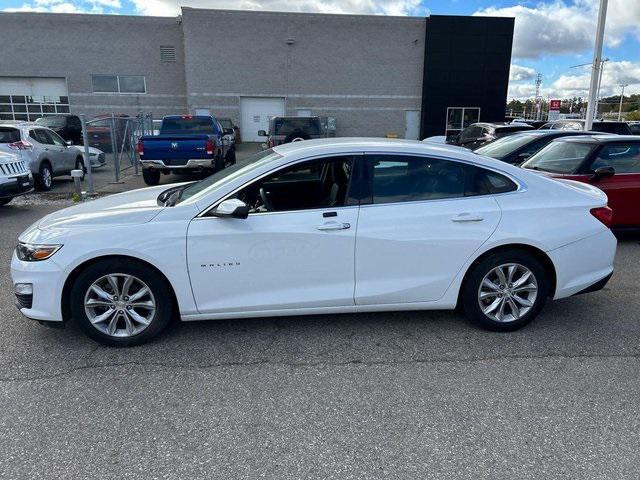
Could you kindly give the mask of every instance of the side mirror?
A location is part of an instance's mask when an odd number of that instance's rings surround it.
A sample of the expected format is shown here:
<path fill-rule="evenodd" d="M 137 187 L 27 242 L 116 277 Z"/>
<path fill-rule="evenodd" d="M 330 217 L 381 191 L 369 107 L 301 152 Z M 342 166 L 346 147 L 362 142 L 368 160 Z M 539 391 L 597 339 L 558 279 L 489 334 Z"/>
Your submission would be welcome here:
<path fill-rule="evenodd" d="M 615 170 L 613 167 L 609 166 L 606 166 L 602 167 L 596 168 L 591 178 L 591 180 L 597 180 L 614 176 L 615 174 Z"/>
<path fill-rule="evenodd" d="M 258 136 L 262 136 L 264 137 L 268 136 L 265 130 L 259 130 L 258 132 Z"/>
<path fill-rule="evenodd" d="M 517 154 L 517 159 L 521 162 L 523 162 L 530 158 L 532 153 L 524 152 L 518 155 Z"/>
<path fill-rule="evenodd" d="M 246 219 L 248 216 L 249 211 L 249 207 L 245 203 L 238 199 L 227 199 L 219 204 L 213 213 L 214 216 L 221 217 L 229 217 L 233 218 Z"/>
<path fill-rule="evenodd" d="M 67 141 L 65 142 L 67 146 L 71 146 L 73 145 L 73 141 Z"/>

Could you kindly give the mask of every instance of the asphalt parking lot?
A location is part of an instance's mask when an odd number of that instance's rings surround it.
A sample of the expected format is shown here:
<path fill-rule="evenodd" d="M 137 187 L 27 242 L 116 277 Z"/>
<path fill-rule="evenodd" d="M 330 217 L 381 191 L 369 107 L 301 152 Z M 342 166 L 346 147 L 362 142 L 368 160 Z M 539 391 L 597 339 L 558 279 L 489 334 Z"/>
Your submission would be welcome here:
<path fill-rule="evenodd" d="M 41 205 L 15 202 L 0 211 L 0 478 L 337 478 L 464 478 L 483 479 L 568 478 L 637 479 L 640 462 L 640 237 L 627 237 L 619 243 L 615 275 L 605 290 L 548 304 L 541 316 L 528 327 L 515 333 L 499 334 L 478 331 L 453 312 L 413 312 L 219 321 L 176 325 L 150 345 L 124 350 L 101 347 L 84 337 L 72 323 L 62 330 L 50 329 L 22 317 L 14 306 L 8 263 L 18 234 L 40 216 L 69 204 L 60 200 Z"/>

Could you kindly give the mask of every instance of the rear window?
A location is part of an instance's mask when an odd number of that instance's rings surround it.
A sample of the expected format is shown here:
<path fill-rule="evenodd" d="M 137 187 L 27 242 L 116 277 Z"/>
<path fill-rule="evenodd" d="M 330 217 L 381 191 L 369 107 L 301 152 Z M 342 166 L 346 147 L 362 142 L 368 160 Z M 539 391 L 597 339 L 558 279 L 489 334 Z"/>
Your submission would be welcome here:
<path fill-rule="evenodd" d="M 218 120 L 221 126 L 226 129 L 231 129 L 233 128 L 233 124 L 231 120 L 229 119 L 220 119 Z"/>
<path fill-rule="evenodd" d="M 634 135 L 640 135 L 640 123 L 636 124 L 629 124 L 629 127 L 631 131 Z"/>
<path fill-rule="evenodd" d="M 276 118 L 274 124 L 274 135 L 287 135 L 296 131 L 302 131 L 310 135 L 317 135 L 321 134 L 321 129 L 320 120 L 317 118 L 309 118 L 302 117 L 298 118 Z"/>
<path fill-rule="evenodd" d="M 11 143 L 15 142 L 20 141 L 20 133 L 18 129 L 7 127 L 0 127 L 0 143 Z"/>
<path fill-rule="evenodd" d="M 214 130 L 214 126 L 212 118 L 207 118 L 188 117 L 184 118 L 167 118 L 163 119 L 161 129 L 161 134 L 179 134 L 200 133 L 211 134 Z"/>
<path fill-rule="evenodd" d="M 574 173 L 593 149 L 595 145 L 591 143 L 582 143 L 570 141 L 554 141 L 534 155 L 526 162 L 521 167 L 525 168 L 544 171 L 553 173 L 566 174 Z"/>
<path fill-rule="evenodd" d="M 595 131 L 615 134 L 622 135 L 628 135 L 632 133 L 627 124 L 623 123 L 607 122 L 598 122 L 593 124 L 592 130 Z"/>

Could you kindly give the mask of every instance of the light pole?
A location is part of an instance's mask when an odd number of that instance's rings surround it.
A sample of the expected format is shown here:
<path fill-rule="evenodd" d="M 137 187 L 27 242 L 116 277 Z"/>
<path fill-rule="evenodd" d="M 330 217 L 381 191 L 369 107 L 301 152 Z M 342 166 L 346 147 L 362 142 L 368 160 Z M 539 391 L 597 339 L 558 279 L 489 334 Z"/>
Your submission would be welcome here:
<path fill-rule="evenodd" d="M 624 88 L 630 84 L 621 84 L 621 91 L 618 116 L 618 121 L 621 121 L 621 114 L 623 102 L 624 94 Z"/>
<path fill-rule="evenodd" d="M 602 61 L 602 50 L 608 0 L 600 0 L 600 5 L 599 9 L 593 59 L 590 85 L 587 109 L 587 113 L 585 121 L 585 130 L 588 131 L 592 129 L 594 116 L 596 112 L 596 106 L 601 65 Z"/>

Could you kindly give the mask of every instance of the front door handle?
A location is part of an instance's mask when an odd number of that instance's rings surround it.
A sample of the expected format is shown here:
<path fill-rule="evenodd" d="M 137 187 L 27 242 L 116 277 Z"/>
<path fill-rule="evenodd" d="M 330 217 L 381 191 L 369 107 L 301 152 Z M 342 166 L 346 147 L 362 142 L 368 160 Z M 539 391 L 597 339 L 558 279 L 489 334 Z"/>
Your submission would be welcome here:
<path fill-rule="evenodd" d="M 484 216 L 477 214 L 466 213 L 462 213 L 460 214 L 455 216 L 450 219 L 454 222 L 478 222 L 484 220 Z"/>
<path fill-rule="evenodd" d="M 349 223 L 337 222 L 328 222 L 323 224 L 316 227 L 319 230 L 323 231 L 342 230 L 351 228 Z"/>

